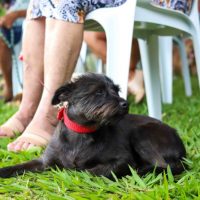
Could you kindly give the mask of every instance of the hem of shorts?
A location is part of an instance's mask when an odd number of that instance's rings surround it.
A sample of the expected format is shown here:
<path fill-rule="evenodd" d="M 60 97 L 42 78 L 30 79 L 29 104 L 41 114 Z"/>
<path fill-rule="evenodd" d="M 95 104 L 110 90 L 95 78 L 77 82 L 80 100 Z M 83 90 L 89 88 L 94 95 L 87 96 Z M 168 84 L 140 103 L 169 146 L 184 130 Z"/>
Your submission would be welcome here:
<path fill-rule="evenodd" d="M 32 16 L 27 19 L 31 20 L 35 20 L 39 18 L 43 17 L 51 19 L 60 20 L 58 21 L 63 21 L 76 24 L 84 24 L 84 22 L 78 22 L 68 19 L 58 18 L 50 16 L 44 15 L 40 15 L 38 16 Z"/>
<path fill-rule="evenodd" d="M 36 16 L 36 15 L 29 16 L 28 19 L 32 20 L 37 19 L 41 17 L 49 18 L 58 20 L 72 23 L 77 24 L 84 24 L 85 21 L 74 21 L 69 19 L 65 19 L 57 17 L 55 17 L 43 14 L 44 13 L 39 13 L 41 14 Z M 122 6 L 125 2 L 126 3 L 127 0 L 124 0 L 124 2 L 119 4 L 119 5 L 112 6 L 113 8 L 116 7 Z M 106 8 L 110 8 L 112 7 L 104 7 Z M 94 11 L 93 9 L 91 12 Z"/>

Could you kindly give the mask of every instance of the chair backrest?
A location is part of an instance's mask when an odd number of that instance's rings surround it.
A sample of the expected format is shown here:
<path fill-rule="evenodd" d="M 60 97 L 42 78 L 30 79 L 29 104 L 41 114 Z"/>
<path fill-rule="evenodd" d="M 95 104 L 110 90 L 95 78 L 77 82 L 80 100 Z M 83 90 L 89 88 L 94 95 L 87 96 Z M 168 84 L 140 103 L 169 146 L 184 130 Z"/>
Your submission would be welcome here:
<path fill-rule="evenodd" d="M 125 1 L 123 5 L 122 3 L 122 5 L 117 8 L 119 9 L 126 9 L 130 10 L 134 8 L 137 1 L 138 0 L 126 0 L 126 3 Z"/>

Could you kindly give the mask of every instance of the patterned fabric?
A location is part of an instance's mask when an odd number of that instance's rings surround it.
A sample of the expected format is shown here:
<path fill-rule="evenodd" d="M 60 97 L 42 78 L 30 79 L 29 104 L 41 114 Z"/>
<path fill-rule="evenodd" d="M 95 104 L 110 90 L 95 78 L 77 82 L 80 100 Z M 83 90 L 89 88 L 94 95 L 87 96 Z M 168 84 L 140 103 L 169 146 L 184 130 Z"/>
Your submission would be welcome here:
<path fill-rule="evenodd" d="M 28 18 L 32 19 L 37 18 L 43 16 L 50 18 L 52 18 L 71 22 L 78 23 L 83 23 L 86 15 L 87 14 L 92 11 L 99 8 L 103 8 L 119 6 L 125 2 L 127 0 L 31 0 L 30 3 L 28 13 Z"/>
<path fill-rule="evenodd" d="M 189 15 L 191 10 L 192 6 L 194 0 L 152 0 L 152 3 L 163 7 L 169 8 L 175 10 L 177 10 Z"/>

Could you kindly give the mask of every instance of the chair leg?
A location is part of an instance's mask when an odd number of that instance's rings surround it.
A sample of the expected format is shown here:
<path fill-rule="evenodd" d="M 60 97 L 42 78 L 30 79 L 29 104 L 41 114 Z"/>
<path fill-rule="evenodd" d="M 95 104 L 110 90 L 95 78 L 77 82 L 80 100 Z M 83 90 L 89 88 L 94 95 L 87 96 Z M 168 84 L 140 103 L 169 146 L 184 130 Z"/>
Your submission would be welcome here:
<path fill-rule="evenodd" d="M 160 70 L 161 88 L 162 93 L 162 97 L 163 103 L 166 103 L 171 104 L 172 102 L 172 91 L 173 79 L 172 54 L 173 47 L 172 44 L 172 37 L 170 36 L 163 36 L 165 37 L 160 36 L 159 39 L 159 52 Z"/>
<path fill-rule="evenodd" d="M 128 79 L 130 60 L 131 48 L 133 33 L 133 23 L 129 26 L 123 22 L 121 21 L 122 22 L 113 23 L 112 30 L 108 27 L 109 28 L 105 29 L 107 40 L 107 57 L 106 74 L 113 79 L 114 82 L 119 85 L 121 90 L 120 95 L 121 96 L 126 99 L 127 97 L 127 91 Z"/>
<path fill-rule="evenodd" d="M 96 72 L 99 73 L 103 73 L 104 72 L 104 68 L 103 70 L 104 66 L 104 65 L 101 59 L 99 57 L 96 62 Z"/>
<path fill-rule="evenodd" d="M 181 39 L 176 40 L 177 43 L 179 48 L 182 64 L 182 69 L 181 67 L 182 73 L 182 74 L 184 82 L 186 96 L 190 96 L 192 95 L 192 91 L 191 82 L 189 68 L 188 60 L 186 52 L 185 47 L 184 41 Z"/>
<path fill-rule="evenodd" d="M 79 56 L 75 69 L 75 71 L 73 75 L 74 76 L 80 75 L 86 72 L 85 65 L 87 53 L 87 44 L 84 42 L 83 41 Z"/>
<path fill-rule="evenodd" d="M 161 119 L 161 102 L 160 81 L 159 67 L 158 48 L 158 36 L 150 36 L 145 40 L 143 40 L 139 39 L 139 44 L 143 69 L 144 78 L 146 94 L 149 116 L 159 119 Z"/>
<path fill-rule="evenodd" d="M 200 52 L 200 44 L 199 35 L 196 33 L 194 33 L 192 37 L 193 41 L 194 50 L 196 61 L 197 72 L 199 83 L 199 87 L 200 85 L 200 58 L 199 60 Z"/>
<path fill-rule="evenodd" d="M 133 34 L 134 20 L 135 15 L 136 1 L 131 0 L 127 0 L 127 2 L 120 6 L 115 8 L 111 8 L 104 9 L 104 14 L 100 14 L 100 9 L 93 12 L 97 13 L 93 19 L 99 23 L 103 28 L 106 34 L 107 44 L 107 53 L 106 74 L 112 78 L 115 83 L 119 85 L 121 89 L 120 96 L 126 99 L 127 97 L 127 93 L 128 77 L 130 61 L 131 47 Z M 92 12 L 86 18 L 90 19 Z M 123 13 L 126 12 L 126 14 Z M 111 10 L 112 9 L 112 13 Z"/>

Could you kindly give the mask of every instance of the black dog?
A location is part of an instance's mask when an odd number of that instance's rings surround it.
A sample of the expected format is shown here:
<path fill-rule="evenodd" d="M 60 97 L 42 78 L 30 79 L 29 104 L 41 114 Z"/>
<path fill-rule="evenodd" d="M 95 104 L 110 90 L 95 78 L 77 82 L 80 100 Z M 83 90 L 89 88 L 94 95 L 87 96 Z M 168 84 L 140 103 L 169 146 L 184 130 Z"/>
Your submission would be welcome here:
<path fill-rule="evenodd" d="M 26 171 L 42 171 L 48 168 L 57 166 L 63 168 L 81 170 L 86 170 L 96 175 L 101 175 L 112 178 L 112 171 L 119 177 L 130 174 L 129 166 L 137 170 L 140 176 L 155 169 L 160 172 L 166 169 L 169 164 L 173 174 L 181 173 L 184 169 L 182 161 L 186 154 L 184 146 L 174 129 L 155 119 L 145 116 L 127 114 L 128 110 L 128 102 L 118 96 L 119 87 L 113 83 L 110 79 L 103 75 L 91 74 L 87 74 L 82 76 L 75 81 L 67 84 L 59 88 L 56 92 L 52 100 L 52 104 L 55 105 L 60 103 L 67 102 L 67 106 L 60 110 L 58 117 L 61 120 L 58 125 L 52 139 L 41 158 L 22 164 L 17 165 L 0 169 L 0 177 L 8 177 L 23 173 Z"/>

